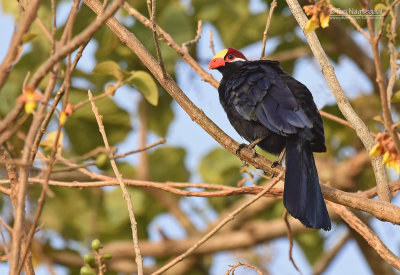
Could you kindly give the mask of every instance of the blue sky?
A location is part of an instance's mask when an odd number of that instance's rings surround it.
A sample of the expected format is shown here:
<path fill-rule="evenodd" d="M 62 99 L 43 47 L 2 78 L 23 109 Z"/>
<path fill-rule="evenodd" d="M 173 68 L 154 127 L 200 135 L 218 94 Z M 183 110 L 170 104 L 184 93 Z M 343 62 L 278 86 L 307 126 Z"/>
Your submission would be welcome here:
<path fill-rule="evenodd" d="M 187 149 L 187 155 L 186 164 L 192 172 L 192 181 L 201 181 L 197 171 L 197 166 L 201 158 L 210 151 L 219 146 L 200 126 L 196 125 L 178 105 L 174 102 L 175 119 L 170 128 L 166 143 L 171 146 L 180 146 Z M 230 125 L 219 103 L 217 91 L 209 84 L 201 81 L 200 77 L 185 62 L 178 62 L 176 66 L 177 81 L 179 85 L 189 98 L 229 135 L 240 142 L 244 142 Z M 324 79 L 321 74 L 319 66 L 313 58 L 301 58 L 297 62 L 293 75 L 297 79 L 306 84 L 312 93 L 319 108 L 327 104 L 334 104 L 334 99 Z M 367 266 L 363 257 L 354 241 L 349 241 L 324 274 L 372 274 Z M 371 84 L 350 59 L 342 58 L 335 68 L 338 77 L 347 95 L 351 98 L 371 89 Z M 288 244 L 286 237 L 267 244 L 273 260 L 268 267 L 272 274 L 296 274 L 287 256 Z M 155 240 L 159 238 L 156 227 L 161 227 L 170 238 L 184 238 L 184 232 L 170 216 L 166 214 L 157 218 L 149 227 L 151 239 Z M 373 225 L 389 248 L 395 253 L 399 252 L 400 237 L 397 233 L 396 227 L 390 224 L 374 221 Z M 200 228 L 205 228 L 206 224 L 194 214 L 189 205 L 194 204 L 199 207 L 205 209 L 210 220 L 216 220 L 217 216 L 208 206 L 203 198 L 185 198 L 181 200 L 181 208 L 192 216 L 196 225 Z M 139 98 L 139 94 L 123 86 L 117 93 L 115 99 L 118 104 L 132 114 L 132 125 L 138 125 L 138 121 L 133 118 L 136 110 L 131 110 Z M 13 17 L 0 12 L 0 32 L 3 43 L 0 44 L 0 62 L 5 57 L 13 29 Z M 215 255 L 211 274 L 223 274 L 230 264 L 235 264 L 240 260 L 233 254 L 222 252 Z M 95 65 L 94 54 L 97 47 L 96 43 L 89 43 L 78 66 L 83 70 L 90 72 Z M 208 29 L 213 27 L 205 23 L 202 37 L 199 42 L 198 49 L 199 60 L 210 60 L 212 55 L 208 45 Z M 327 247 L 332 247 L 336 241 L 345 233 L 345 226 L 335 224 L 331 232 L 322 232 L 327 238 Z M 294 251 L 294 258 L 304 274 L 310 274 L 311 270 L 299 247 L 295 244 Z M 120 153 L 138 147 L 136 133 L 132 132 L 119 148 Z M 261 48 L 261 42 L 244 48 L 243 53 L 250 59 L 257 59 Z M 217 31 L 213 29 L 216 52 L 230 45 L 223 45 Z M 277 45 L 277 41 L 272 38 L 267 42 L 267 55 Z M 255 1 L 251 1 L 251 7 L 256 12 L 265 7 Z M 361 35 L 355 35 L 357 42 L 363 45 L 368 45 Z M 0 273 L 4 274 L 9 270 L 6 264 L 0 264 Z M 46 268 L 39 268 L 36 274 L 47 274 Z M 127 159 L 133 163 L 137 163 L 137 157 L 131 156 Z M 158 139 L 155 135 L 150 135 L 149 143 Z M 211 72 L 217 79 L 221 77 L 218 72 Z M 60 274 L 64 274 L 63 269 L 56 269 Z M 60 21 L 63 17 L 62 13 L 58 13 Z M 297 35 L 302 36 L 300 29 Z M 208 64 L 202 64 L 206 69 Z M 399 203 L 398 197 L 395 202 Z"/>

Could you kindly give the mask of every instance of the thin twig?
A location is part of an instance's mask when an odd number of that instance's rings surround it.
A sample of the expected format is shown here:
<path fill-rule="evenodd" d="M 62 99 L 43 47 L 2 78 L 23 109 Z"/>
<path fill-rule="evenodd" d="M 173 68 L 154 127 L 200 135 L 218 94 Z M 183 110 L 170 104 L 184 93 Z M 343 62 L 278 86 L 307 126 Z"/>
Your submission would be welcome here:
<path fill-rule="evenodd" d="M 0 134 L 4 132 L 9 126 L 10 125 L 15 122 L 20 114 L 24 108 L 24 104 L 22 103 L 17 103 L 13 110 L 8 113 L 6 117 L 2 120 L 0 122 Z"/>
<path fill-rule="evenodd" d="M 348 127 L 353 128 L 353 127 L 349 122 L 334 115 L 321 110 L 319 110 L 319 112 L 321 115 L 322 116 L 329 119 L 337 122 Z"/>
<path fill-rule="evenodd" d="M 213 236 L 218 230 L 222 228 L 225 224 L 234 219 L 234 217 L 247 207 L 263 196 L 265 194 L 279 181 L 279 176 L 274 179 L 265 187 L 264 186 L 264 190 L 252 198 L 246 203 L 234 211 L 230 214 L 223 220 L 212 230 L 208 233 L 202 238 L 194 245 L 184 253 L 177 257 L 173 260 L 168 263 L 155 272 L 150 275 L 156 275 L 161 274 L 173 266 L 181 261 L 189 255 L 196 249 Z"/>
<path fill-rule="evenodd" d="M 390 25 L 390 31 L 387 35 L 388 39 L 388 47 L 390 55 L 390 73 L 389 80 L 387 86 L 387 102 L 390 112 L 391 105 L 391 101 L 393 94 L 394 85 L 396 80 L 398 66 L 397 65 L 397 50 L 395 44 L 396 30 L 397 22 L 397 18 L 392 11 L 391 16 L 392 14 L 392 19 Z M 395 129 L 392 127 L 393 131 L 396 133 Z"/>
<path fill-rule="evenodd" d="M 40 17 L 36 16 L 36 21 L 39 26 L 42 30 L 45 35 L 46 38 L 50 41 L 52 40 L 52 36 L 48 29 L 46 27 L 42 20 L 41 21 Z"/>
<path fill-rule="evenodd" d="M 106 271 L 106 265 L 102 262 L 102 258 L 99 252 L 99 251 L 94 250 L 93 252 L 94 254 L 97 267 L 98 271 L 97 275 L 104 275 Z"/>
<path fill-rule="evenodd" d="M 152 26 L 153 38 L 156 48 L 157 55 L 159 63 L 160 66 L 162 71 L 163 77 L 165 80 L 167 77 L 167 75 L 162 57 L 161 52 L 159 45 L 157 32 L 156 23 L 156 0 L 147 0 L 148 9 L 151 22 L 152 22 Z"/>
<path fill-rule="evenodd" d="M 102 12 L 103 14 L 106 9 L 108 5 L 109 0 L 104 0 L 103 5 L 103 6 Z"/>
<path fill-rule="evenodd" d="M 293 250 L 293 238 L 291 229 L 290 224 L 288 220 L 288 212 L 285 208 L 283 216 L 287 230 L 287 235 L 289 242 L 289 249 L 288 253 L 289 259 L 296 270 L 301 274 L 303 274 L 302 273 L 295 262 L 293 258 L 292 252 Z"/>
<path fill-rule="evenodd" d="M 53 55 L 56 49 L 56 35 L 57 31 L 56 18 L 56 9 L 55 0 L 51 0 L 51 8 L 52 18 L 51 35 L 52 36 L 51 43 L 51 55 Z"/>
<path fill-rule="evenodd" d="M 138 269 L 138 274 L 143 275 L 142 256 L 141 258 L 140 250 L 138 244 L 137 227 L 137 223 L 134 215 L 131 198 L 129 193 L 126 188 L 126 186 L 119 171 L 116 163 L 114 159 L 113 160 L 113 155 L 110 147 L 108 141 L 102 121 L 102 119 L 98 112 L 98 110 L 93 100 L 92 92 L 88 91 L 89 98 L 91 102 L 93 112 L 96 118 L 99 128 L 101 134 L 107 151 L 109 156 L 111 165 L 121 188 L 123 193 L 123 196 L 127 204 L 128 211 L 131 224 L 131 228 L 133 240 L 134 250 L 136 256 L 135 259 Z"/>
<path fill-rule="evenodd" d="M 277 4 L 276 0 L 273 0 L 270 6 L 269 12 L 265 29 L 263 35 L 263 41 L 262 45 L 261 56 L 260 58 L 263 58 L 265 55 L 265 49 L 266 43 L 268 36 L 268 32 L 270 25 L 273 13 L 275 8 L 276 8 Z"/>
<path fill-rule="evenodd" d="M 192 40 L 182 43 L 182 49 L 184 49 L 188 54 L 188 47 L 193 45 L 197 43 L 201 37 L 202 27 L 202 20 L 199 20 L 198 23 L 197 32 L 195 38 Z"/>
<path fill-rule="evenodd" d="M 113 85 L 112 89 L 110 89 L 101 94 L 92 98 L 94 99 L 92 100 L 96 101 L 102 98 L 113 95 L 116 91 L 117 89 L 123 85 L 123 82 L 121 81 L 120 80 L 117 84 Z M 81 101 L 75 105 L 73 105 L 73 111 L 74 111 L 80 108 L 85 105 L 90 103 L 90 100 L 83 100 L 85 101 Z"/>
<path fill-rule="evenodd" d="M 231 266 L 233 265 L 229 266 L 232 267 L 228 270 L 226 272 L 224 275 L 230 275 L 230 274 L 234 275 L 237 268 L 241 266 L 244 266 L 245 270 L 246 268 L 250 268 L 257 272 L 258 275 L 263 275 L 261 271 L 256 267 L 253 265 L 247 263 L 243 263 L 239 262 L 238 264 Z"/>
<path fill-rule="evenodd" d="M 343 247 L 347 242 L 350 239 L 351 235 L 348 231 L 346 234 L 337 241 L 332 249 L 327 252 L 323 252 L 325 253 L 313 264 L 314 274 L 314 275 L 318 275 L 323 273 L 329 266 L 332 261 L 338 253 Z"/>
<path fill-rule="evenodd" d="M 30 116 L 30 115 L 25 113 L 17 122 L 8 127 L 10 129 L 8 129 L 2 133 L 1 132 L 0 141 L 0 146 L 5 142 L 19 130 L 21 126 L 25 123 Z"/>
<path fill-rule="evenodd" d="M 161 139 L 151 144 L 145 146 L 138 149 L 137 149 L 123 153 L 119 154 L 114 156 L 114 159 L 123 158 L 128 155 L 129 155 L 145 151 L 161 144 L 165 144 L 166 142 L 167 141 L 163 138 L 161 138 Z"/>
<path fill-rule="evenodd" d="M 211 28 L 209 31 L 209 46 L 214 57 L 216 54 L 215 49 L 214 49 L 213 34 Z"/>
<path fill-rule="evenodd" d="M 12 227 L 10 226 L 0 217 L 0 224 L 4 226 L 6 230 L 10 233 L 12 233 Z"/>

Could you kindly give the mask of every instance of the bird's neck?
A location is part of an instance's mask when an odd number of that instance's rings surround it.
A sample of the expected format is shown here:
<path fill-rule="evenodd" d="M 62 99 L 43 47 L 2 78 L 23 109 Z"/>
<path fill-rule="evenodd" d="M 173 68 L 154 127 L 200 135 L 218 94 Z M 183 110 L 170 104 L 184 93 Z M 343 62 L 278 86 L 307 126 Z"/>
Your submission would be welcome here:
<path fill-rule="evenodd" d="M 225 79 L 229 78 L 232 75 L 240 70 L 245 63 L 244 61 L 239 61 L 235 62 L 227 62 L 225 65 L 225 66 L 217 68 L 222 74 Z"/>

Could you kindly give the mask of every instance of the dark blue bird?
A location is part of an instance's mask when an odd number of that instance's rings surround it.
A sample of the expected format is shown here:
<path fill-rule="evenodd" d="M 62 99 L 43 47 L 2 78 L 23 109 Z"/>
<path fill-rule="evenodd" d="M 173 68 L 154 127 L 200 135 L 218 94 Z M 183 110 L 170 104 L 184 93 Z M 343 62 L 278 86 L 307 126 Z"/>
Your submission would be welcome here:
<path fill-rule="evenodd" d="M 279 66 L 279 62 L 266 60 L 248 61 L 240 51 L 230 48 L 216 54 L 209 64 L 209 69 L 217 69 L 222 73 L 223 77 L 218 88 L 220 101 L 232 125 L 239 134 L 249 142 L 260 140 L 256 145 L 264 150 L 278 156 L 286 147 L 286 169 L 283 201 L 286 208 L 291 215 L 301 221 L 306 227 L 318 229 L 331 230 L 331 223 L 321 191 L 314 159 L 313 152 L 326 152 L 324 132 L 322 120 L 311 94 L 307 87 L 283 71 Z"/>

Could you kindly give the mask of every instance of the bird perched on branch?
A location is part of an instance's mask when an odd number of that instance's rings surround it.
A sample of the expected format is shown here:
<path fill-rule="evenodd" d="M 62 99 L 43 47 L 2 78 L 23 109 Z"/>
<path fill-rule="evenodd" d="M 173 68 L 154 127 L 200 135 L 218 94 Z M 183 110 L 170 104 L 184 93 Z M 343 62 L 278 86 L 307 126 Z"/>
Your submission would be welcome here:
<path fill-rule="evenodd" d="M 326 152 L 324 132 L 322 120 L 311 94 L 307 87 L 283 71 L 277 61 L 262 60 L 250 61 L 238 50 L 230 48 L 222 51 L 215 55 L 209 64 L 209 69 L 216 69 L 222 73 L 223 77 L 218 88 L 220 101 L 230 122 L 237 132 L 250 143 L 250 147 L 258 146 L 262 149 L 278 156 L 286 147 L 286 169 L 283 202 L 290 215 L 300 220 L 308 228 L 331 230 L 331 223 L 321 191 L 314 159 L 313 152 Z"/>

